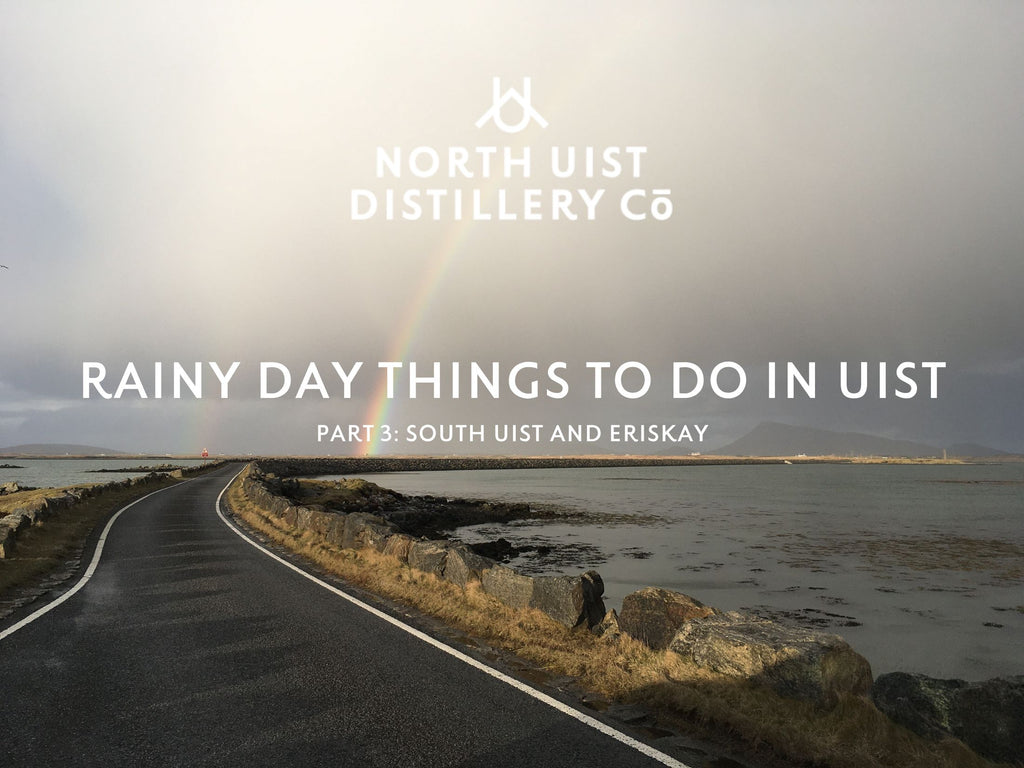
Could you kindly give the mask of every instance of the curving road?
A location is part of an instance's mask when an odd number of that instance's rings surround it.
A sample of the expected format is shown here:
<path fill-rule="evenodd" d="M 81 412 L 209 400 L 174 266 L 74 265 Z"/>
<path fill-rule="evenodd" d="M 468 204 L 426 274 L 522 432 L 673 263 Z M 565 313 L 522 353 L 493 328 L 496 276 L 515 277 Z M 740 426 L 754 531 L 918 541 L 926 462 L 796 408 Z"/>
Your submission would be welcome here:
<path fill-rule="evenodd" d="M 5 766 L 170 766 L 460 766 L 503 767 L 683 765 L 657 753 L 650 756 L 531 695 L 325 588 L 245 541 L 217 513 L 217 496 L 239 468 L 237 464 L 156 493 L 124 510 L 109 529 L 98 566 L 82 588 L 56 607 L 0 639 L 0 762 Z"/>

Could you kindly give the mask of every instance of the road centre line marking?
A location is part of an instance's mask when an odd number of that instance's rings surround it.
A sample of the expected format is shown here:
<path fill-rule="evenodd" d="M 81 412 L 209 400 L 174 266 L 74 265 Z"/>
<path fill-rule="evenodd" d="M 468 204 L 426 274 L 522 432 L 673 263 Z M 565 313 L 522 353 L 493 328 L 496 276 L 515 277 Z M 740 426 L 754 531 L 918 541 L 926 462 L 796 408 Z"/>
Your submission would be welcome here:
<path fill-rule="evenodd" d="M 256 549 L 318 585 L 377 617 L 465 663 L 602 733 L 670 768 L 687 768 L 691 767 L 652 747 L 609 726 L 604 723 L 557 700 L 481 662 L 364 602 L 302 569 L 259 544 L 244 533 L 223 514 L 221 500 L 228 488 L 241 473 L 244 468 L 222 490 L 217 498 L 215 506 L 217 514 L 229 529 Z"/>
<path fill-rule="evenodd" d="M 116 512 L 108 521 L 100 535 L 95 548 L 92 560 L 83 576 L 72 588 L 55 599 L 0 633 L 0 641 L 12 634 L 60 605 L 82 589 L 92 576 L 98 566 L 107 537 L 111 528 L 120 515 L 134 505 L 156 494 L 174 487 L 179 487 L 185 483 L 177 483 L 177 484 L 158 489 L 126 505 Z M 191 482 L 191 478 L 184 481 Z"/>

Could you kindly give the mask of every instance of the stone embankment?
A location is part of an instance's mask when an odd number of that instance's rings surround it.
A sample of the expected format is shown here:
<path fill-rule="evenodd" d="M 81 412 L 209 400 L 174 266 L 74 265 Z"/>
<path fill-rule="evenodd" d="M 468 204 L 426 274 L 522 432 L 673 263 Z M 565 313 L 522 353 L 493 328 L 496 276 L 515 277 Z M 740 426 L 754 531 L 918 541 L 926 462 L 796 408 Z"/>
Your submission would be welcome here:
<path fill-rule="evenodd" d="M 42 523 L 46 520 L 68 510 L 81 501 L 97 497 L 114 490 L 156 483 L 167 475 L 154 472 L 146 475 L 99 485 L 58 489 L 54 489 L 52 495 L 37 497 L 14 509 L 0 519 L 0 558 L 10 557 L 15 549 L 18 536 L 31 527 Z M 178 479 L 225 463 L 217 462 L 193 468 L 177 469 L 167 474 Z M 12 496 L 16 493 L 28 489 L 14 488 L 9 491 Z"/>
<path fill-rule="evenodd" d="M 421 539 L 404 532 L 395 522 L 370 513 L 329 511 L 320 506 L 296 505 L 282 493 L 282 482 L 277 475 L 252 466 L 243 477 L 243 489 L 249 501 L 272 518 L 275 525 L 299 532 L 309 531 L 325 543 L 344 549 L 368 548 L 392 556 L 416 569 L 462 587 L 472 582 L 480 583 L 484 591 L 512 608 L 536 608 L 567 627 L 594 626 L 602 620 L 605 614 L 602 598 L 604 587 L 599 575 L 593 571 L 577 576 L 527 576 L 478 554 L 463 544 L 444 539 Z M 278 469 L 277 462 L 265 462 Z"/>
<path fill-rule="evenodd" d="M 567 627 L 586 627 L 597 635 L 612 639 L 624 633 L 656 650 L 670 650 L 705 671 L 769 688 L 780 695 L 831 710 L 843 696 L 870 697 L 892 720 L 929 738 L 957 737 L 985 758 L 1020 762 L 1024 740 L 1024 677 L 1002 678 L 974 684 L 898 674 L 881 676 L 874 684 L 869 662 L 837 635 L 790 626 L 738 612 L 722 612 L 684 594 L 649 586 L 624 597 L 621 616 L 604 610 L 602 577 L 594 570 L 575 576 L 530 576 L 480 554 L 460 542 L 411 536 L 397 521 L 361 511 L 347 512 L 297 504 L 285 494 L 289 476 L 451 469 L 499 468 L 507 465 L 500 459 L 385 459 L 261 460 L 246 471 L 242 478 L 245 495 L 275 527 L 311 532 L 328 544 L 345 549 L 369 548 L 464 588 L 472 582 L 505 605 L 517 609 L 535 608 Z M 540 466 L 598 466 L 589 460 L 544 460 L 526 460 Z"/>

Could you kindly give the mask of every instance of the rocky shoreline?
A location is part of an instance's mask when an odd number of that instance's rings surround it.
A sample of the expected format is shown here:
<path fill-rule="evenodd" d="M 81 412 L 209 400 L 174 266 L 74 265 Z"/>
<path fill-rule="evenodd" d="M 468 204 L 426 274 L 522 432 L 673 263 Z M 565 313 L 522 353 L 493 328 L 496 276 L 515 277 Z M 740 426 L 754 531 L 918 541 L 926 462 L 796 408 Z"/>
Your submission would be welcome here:
<path fill-rule="evenodd" d="M 465 588 L 471 581 L 509 607 L 538 609 L 568 627 L 583 626 L 600 636 L 628 635 L 655 649 L 669 649 L 702 669 L 770 688 L 778 694 L 829 709 L 846 695 L 869 697 L 892 720 L 928 739 L 956 737 L 986 758 L 1010 762 L 1023 760 L 1019 745 L 1024 742 L 1024 676 L 969 683 L 892 673 L 873 679 L 869 663 L 837 635 L 789 625 L 750 614 L 719 611 L 687 595 L 649 586 L 625 597 L 621 616 L 604 611 L 602 578 L 595 570 L 576 576 L 529 576 L 503 564 L 513 555 L 507 542 L 491 541 L 475 548 L 442 537 L 459 525 L 529 518 L 536 513 L 528 505 L 428 497 L 408 497 L 359 479 L 337 484 L 351 493 L 344 504 L 301 506 L 312 499 L 293 476 L 453 469 L 618 466 L 622 464 L 596 460 L 414 459 L 373 459 L 260 460 L 245 481 L 245 494 L 271 518 L 291 529 L 312 531 L 326 542 L 346 548 L 367 547 L 395 557 L 413 567 Z"/>

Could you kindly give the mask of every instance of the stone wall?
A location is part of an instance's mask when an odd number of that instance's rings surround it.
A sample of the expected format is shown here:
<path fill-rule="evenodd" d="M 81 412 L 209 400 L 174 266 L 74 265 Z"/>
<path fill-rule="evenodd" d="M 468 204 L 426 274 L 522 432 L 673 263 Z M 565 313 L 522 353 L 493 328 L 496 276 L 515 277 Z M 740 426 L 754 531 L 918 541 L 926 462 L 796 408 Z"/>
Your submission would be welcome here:
<path fill-rule="evenodd" d="M 358 512 L 346 514 L 317 507 L 297 506 L 280 493 L 280 481 L 276 474 L 264 472 L 260 467 L 267 465 L 280 469 L 280 462 L 274 461 L 250 467 L 242 477 L 244 495 L 277 527 L 297 532 L 308 532 L 329 544 L 348 549 L 366 548 L 390 555 L 414 568 L 464 588 L 471 582 L 479 583 L 484 592 L 513 608 L 535 608 L 567 627 L 584 626 L 593 627 L 604 618 L 603 585 L 600 575 L 593 571 L 574 576 L 529 576 L 477 554 L 463 544 L 447 540 L 416 539 L 401 530 L 395 523 L 374 515 Z"/>

